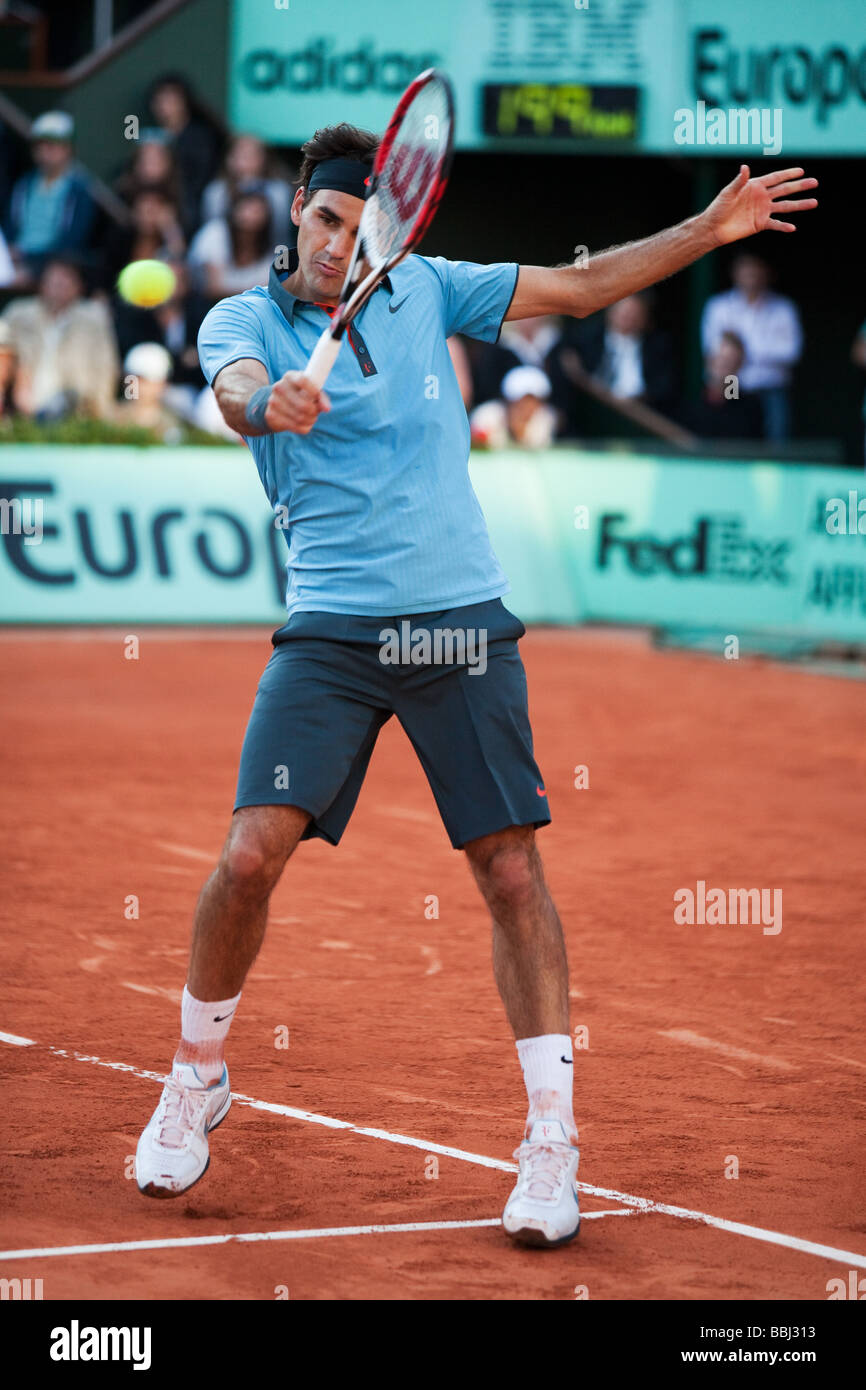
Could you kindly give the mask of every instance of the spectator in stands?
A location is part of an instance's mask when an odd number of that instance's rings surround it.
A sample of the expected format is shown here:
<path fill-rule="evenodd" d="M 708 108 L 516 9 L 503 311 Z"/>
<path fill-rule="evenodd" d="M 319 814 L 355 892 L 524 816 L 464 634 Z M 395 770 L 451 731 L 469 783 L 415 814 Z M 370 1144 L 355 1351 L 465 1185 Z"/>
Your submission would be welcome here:
<path fill-rule="evenodd" d="M 179 207 L 181 203 L 181 186 L 177 163 L 168 135 L 157 126 L 142 129 L 127 167 L 115 181 L 115 190 L 128 204 L 132 204 L 138 192 L 157 189 Z"/>
<path fill-rule="evenodd" d="M 113 302 L 114 321 L 120 351 L 124 358 L 132 348 L 141 342 L 157 343 L 169 351 L 171 359 L 172 400 L 182 393 L 191 397 L 204 387 L 205 379 L 201 369 L 196 345 L 198 330 L 212 302 L 190 289 L 189 269 L 184 262 L 171 261 L 177 282 L 174 293 L 167 302 L 153 309 L 137 308 L 116 296 Z"/>
<path fill-rule="evenodd" d="M 172 409 L 166 397 L 167 387 L 172 368 L 171 354 L 159 343 L 145 342 L 137 345 L 126 354 L 123 364 L 123 400 L 114 406 L 112 416 L 119 425 L 147 429 L 165 444 L 182 442 L 184 432 L 182 421 Z"/>
<path fill-rule="evenodd" d="M 0 418 L 10 415 L 13 404 L 12 397 L 12 388 L 16 373 L 17 358 L 12 338 L 12 333 L 8 324 L 0 317 Z"/>
<path fill-rule="evenodd" d="M 239 192 L 260 191 L 267 199 L 271 212 L 270 238 L 273 245 L 285 243 L 290 225 L 290 211 L 293 193 L 289 182 L 274 176 L 270 168 L 267 150 L 263 142 L 256 137 L 238 134 L 231 139 L 221 176 L 205 187 L 201 207 L 201 223 L 226 217 Z"/>
<path fill-rule="evenodd" d="M 189 250 L 189 259 L 196 286 L 214 301 L 266 283 L 275 252 L 270 236 L 271 207 L 262 193 L 240 193 L 232 205 L 228 218 L 217 218 L 205 224 L 194 237 Z"/>
<path fill-rule="evenodd" d="M 866 321 L 860 328 L 854 340 L 851 351 L 851 359 L 854 364 L 866 372 Z M 864 424 L 866 424 L 866 395 L 864 395 L 862 414 Z M 866 462 L 866 438 L 864 438 L 864 462 Z"/>
<path fill-rule="evenodd" d="M 169 136 L 176 159 L 181 183 L 182 212 L 185 226 L 189 234 L 198 225 L 202 196 L 205 188 L 218 171 L 219 140 L 215 129 L 202 113 L 185 78 L 177 73 L 159 78 L 150 90 L 150 107 L 157 125 Z"/>
<path fill-rule="evenodd" d="M 480 404 L 488 400 L 500 398 L 502 383 L 507 372 L 519 365 L 533 365 L 545 370 L 548 357 L 561 337 L 561 327 L 558 320 L 551 316 L 536 316 L 527 319 L 504 323 L 498 343 L 477 343 L 471 339 L 466 345 L 472 372 L 474 400 Z"/>
<path fill-rule="evenodd" d="M 3 232 L 0 229 L 0 289 L 12 286 L 16 279 L 16 269 Z"/>
<path fill-rule="evenodd" d="M 131 209 L 132 222 L 127 226 L 112 225 L 105 239 L 105 258 L 109 284 L 113 285 L 120 270 L 132 261 L 142 259 L 182 260 L 186 252 L 186 242 L 180 225 L 177 206 L 162 189 L 156 188 L 143 189 L 136 194 Z"/>
<path fill-rule="evenodd" d="M 673 350 L 669 335 L 653 326 L 651 320 L 652 298 L 645 292 L 629 296 L 609 306 L 604 312 L 570 325 L 565 344 L 565 359 L 560 353 L 560 362 L 567 374 L 571 351 L 575 353 L 582 369 L 618 398 L 639 400 L 664 413 L 672 409 L 676 396 L 676 376 Z"/>
<path fill-rule="evenodd" d="M 108 416 L 117 387 L 118 357 L 113 328 L 107 308 L 101 301 L 84 299 L 85 283 L 80 264 L 72 257 L 53 257 L 42 270 L 37 296 L 14 299 L 0 317 L 19 360 L 13 389 L 15 406 L 22 414 L 50 420 L 76 411 L 101 417 Z"/>
<path fill-rule="evenodd" d="M 245 439 L 227 424 L 220 409 L 212 387 L 207 384 L 196 398 L 192 413 L 189 417 L 189 421 L 194 427 L 214 436 L 221 437 L 228 441 L 245 446 Z"/>
<path fill-rule="evenodd" d="M 724 331 L 714 351 L 705 360 L 704 389 L 700 401 L 687 403 L 678 414 L 679 422 L 701 439 L 734 439 L 753 440 L 762 438 L 762 411 L 758 397 L 741 389 L 742 368 L 745 358 L 745 349 L 742 341 L 734 332 Z"/>
<path fill-rule="evenodd" d="M 6 121 L 0 116 L 0 215 L 5 217 L 15 183 L 25 167 L 18 138 Z"/>
<path fill-rule="evenodd" d="M 791 409 L 790 390 L 791 372 L 802 353 L 802 331 L 798 311 L 793 301 L 769 291 L 770 271 L 766 262 L 752 252 L 741 252 L 730 267 L 734 288 L 710 298 L 704 308 L 701 331 L 705 357 L 715 350 L 725 330 L 733 331 L 743 342 L 746 355 L 741 374 L 741 388 L 758 394 L 762 406 L 764 437 L 775 443 L 785 443 L 791 436 Z"/>
<path fill-rule="evenodd" d="M 538 366 L 520 365 L 508 371 L 502 383 L 502 400 L 484 402 L 473 411 L 470 420 L 472 442 L 477 446 L 497 448 L 513 445 L 530 449 L 544 448 L 552 443 L 557 423 L 556 411 L 548 404 L 551 394 L 551 384 L 545 373 Z"/>
<path fill-rule="evenodd" d="M 58 253 L 68 254 L 86 251 L 97 212 L 86 175 L 75 164 L 73 154 L 74 121 L 69 114 L 61 111 L 49 111 L 38 117 L 31 128 L 31 149 L 35 168 L 16 181 L 11 198 L 7 230 L 11 253 L 16 265 L 16 284 L 19 289 L 32 289 L 47 261 Z"/>

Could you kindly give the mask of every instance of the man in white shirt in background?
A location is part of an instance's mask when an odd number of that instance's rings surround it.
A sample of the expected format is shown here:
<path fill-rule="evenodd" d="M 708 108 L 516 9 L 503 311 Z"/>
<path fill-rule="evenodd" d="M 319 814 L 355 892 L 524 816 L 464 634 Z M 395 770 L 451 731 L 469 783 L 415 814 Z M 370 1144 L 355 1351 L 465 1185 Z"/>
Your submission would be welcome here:
<path fill-rule="evenodd" d="M 785 443 L 791 435 L 790 381 L 792 369 L 802 354 L 803 336 L 798 311 L 792 300 L 769 291 L 770 271 L 766 262 L 752 253 L 742 253 L 732 262 L 731 273 L 734 288 L 709 298 L 704 308 L 701 331 L 704 356 L 715 353 L 724 332 L 733 332 L 743 341 L 746 355 L 739 377 L 740 391 L 758 394 L 762 406 L 765 438 L 773 443 Z"/>

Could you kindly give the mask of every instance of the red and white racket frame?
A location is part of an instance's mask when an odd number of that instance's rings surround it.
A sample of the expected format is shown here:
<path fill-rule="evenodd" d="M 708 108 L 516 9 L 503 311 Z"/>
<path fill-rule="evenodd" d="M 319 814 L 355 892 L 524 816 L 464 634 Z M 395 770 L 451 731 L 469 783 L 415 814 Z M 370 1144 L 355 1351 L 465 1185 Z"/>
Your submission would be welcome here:
<path fill-rule="evenodd" d="M 405 90 L 392 116 L 375 157 L 367 197 L 371 198 L 375 192 L 378 180 L 389 158 L 406 111 L 424 87 L 434 82 L 442 84 L 448 117 L 448 132 L 445 153 L 410 231 L 397 252 L 369 274 L 357 287 L 352 288 L 365 252 L 363 213 L 351 262 L 348 268 L 338 305 L 327 328 L 323 332 L 303 373 L 319 388 L 323 386 L 337 357 L 345 330 L 387 274 L 419 245 L 435 215 L 447 185 L 453 154 L 454 122 L 454 102 L 450 81 L 441 71 L 432 68 L 424 71 Z"/>

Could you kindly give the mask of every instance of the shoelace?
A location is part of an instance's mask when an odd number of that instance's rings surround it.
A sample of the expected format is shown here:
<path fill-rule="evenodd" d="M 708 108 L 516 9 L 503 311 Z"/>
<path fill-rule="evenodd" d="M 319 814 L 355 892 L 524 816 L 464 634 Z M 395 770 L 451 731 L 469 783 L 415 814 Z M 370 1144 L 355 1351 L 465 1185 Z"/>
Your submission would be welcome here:
<path fill-rule="evenodd" d="M 206 1090 L 197 1091 L 180 1085 L 174 1078 L 169 1078 L 163 1100 L 163 1109 L 157 1135 L 158 1141 L 164 1148 L 183 1149 L 187 1144 L 207 1106 L 208 1095 Z"/>
<path fill-rule="evenodd" d="M 521 1162 L 520 1182 L 523 1195 L 533 1200 L 555 1202 L 558 1198 L 575 1150 L 570 1145 L 534 1143 L 526 1147 L 522 1146 L 515 1150 L 513 1156 Z"/>

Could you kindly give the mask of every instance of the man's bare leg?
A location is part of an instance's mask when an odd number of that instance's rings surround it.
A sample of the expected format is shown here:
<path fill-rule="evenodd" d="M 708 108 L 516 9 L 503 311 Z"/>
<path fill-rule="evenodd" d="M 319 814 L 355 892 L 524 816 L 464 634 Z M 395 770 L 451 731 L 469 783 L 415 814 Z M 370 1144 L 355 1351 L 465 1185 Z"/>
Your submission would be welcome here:
<path fill-rule="evenodd" d="M 519 1155 L 518 1178 L 503 1211 L 503 1230 L 520 1244 L 553 1247 L 575 1238 L 580 1229 L 580 1214 L 577 1196 L 578 1134 L 573 1115 L 573 1055 L 569 1028 L 567 959 L 561 925 L 546 885 L 533 827 L 513 827 L 469 843 L 466 848 L 470 865 L 492 914 L 494 970 L 497 984 L 516 1039 L 528 1098 L 528 1116 Z"/>
<path fill-rule="evenodd" d="M 231 1105 L 230 1083 L 223 1059 L 225 1042 L 245 979 L 264 938 L 269 897 L 310 818 L 308 813 L 291 806 L 258 806 L 236 811 L 217 867 L 202 889 L 195 913 L 189 975 L 182 1002 L 182 1037 L 159 1103 L 140 1138 L 136 1152 L 135 1175 L 140 1192 L 155 1198 L 178 1197 L 202 1177 L 210 1161 L 208 1134 L 223 1121 Z"/>
<path fill-rule="evenodd" d="M 238 995 L 262 944 L 266 926 L 269 899 L 311 816 L 298 807 L 273 805 L 242 808 L 235 812 L 217 867 L 202 889 L 194 916 L 190 962 L 186 990 L 197 1001 L 225 1001 Z M 212 1048 L 182 1039 L 175 1060 L 181 1063 L 202 1063 L 211 1073 L 217 1060 Z"/>
<path fill-rule="evenodd" d="M 493 918 L 493 959 L 496 982 L 516 1039 L 569 1031 L 568 968 L 561 923 L 547 887 L 533 827 L 513 827 L 468 843 L 465 850 L 472 870 Z"/>
<path fill-rule="evenodd" d="M 573 1141 L 577 1138 L 572 1111 L 573 1065 L 569 1018 L 567 957 L 561 923 L 547 887 L 533 827 L 512 827 L 466 844 L 467 859 L 492 915 L 494 975 L 519 1050 L 529 1097 L 530 1119 L 541 1111 L 561 1115 Z"/>

